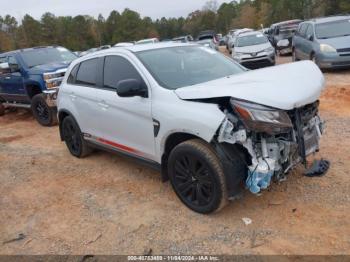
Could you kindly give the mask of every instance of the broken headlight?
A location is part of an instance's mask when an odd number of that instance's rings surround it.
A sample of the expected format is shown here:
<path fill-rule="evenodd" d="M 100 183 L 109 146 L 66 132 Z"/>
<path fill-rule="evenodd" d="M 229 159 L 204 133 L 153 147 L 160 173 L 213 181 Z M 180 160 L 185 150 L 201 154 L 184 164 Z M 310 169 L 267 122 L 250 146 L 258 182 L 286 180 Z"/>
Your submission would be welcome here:
<path fill-rule="evenodd" d="M 293 126 L 288 114 L 284 111 L 264 106 L 258 104 L 231 99 L 230 102 L 233 108 L 240 117 L 247 129 L 258 132 L 264 132 L 271 135 L 276 134 L 289 132 Z"/>

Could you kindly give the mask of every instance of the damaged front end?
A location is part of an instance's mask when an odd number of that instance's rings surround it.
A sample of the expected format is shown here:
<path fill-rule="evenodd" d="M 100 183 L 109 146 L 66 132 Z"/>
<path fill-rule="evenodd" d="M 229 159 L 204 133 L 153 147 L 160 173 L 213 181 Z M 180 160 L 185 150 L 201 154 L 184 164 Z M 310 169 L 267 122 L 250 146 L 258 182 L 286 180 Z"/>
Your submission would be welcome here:
<path fill-rule="evenodd" d="M 227 144 L 238 145 L 244 148 L 249 156 L 246 161 L 247 171 L 245 182 L 246 186 L 252 193 L 256 194 L 270 185 L 272 179 L 280 180 L 284 179 L 286 173 L 299 163 L 306 164 L 306 157 L 311 154 L 319 151 L 319 141 L 324 129 L 324 125 L 318 114 L 318 101 L 308 105 L 288 111 L 268 107 L 244 101 L 234 99 L 230 99 L 229 108 L 225 110 L 226 117 L 218 133 L 217 140 L 218 144 Z"/>

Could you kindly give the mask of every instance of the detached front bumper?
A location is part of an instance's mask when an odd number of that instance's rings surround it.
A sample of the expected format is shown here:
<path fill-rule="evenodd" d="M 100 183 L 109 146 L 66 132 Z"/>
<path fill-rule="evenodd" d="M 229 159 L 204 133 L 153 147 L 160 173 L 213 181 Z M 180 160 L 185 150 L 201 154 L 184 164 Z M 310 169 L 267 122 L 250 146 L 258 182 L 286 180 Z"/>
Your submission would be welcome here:
<path fill-rule="evenodd" d="M 57 102 L 58 88 L 50 90 L 44 90 L 43 92 L 45 99 L 46 102 L 49 107 L 57 107 Z"/>

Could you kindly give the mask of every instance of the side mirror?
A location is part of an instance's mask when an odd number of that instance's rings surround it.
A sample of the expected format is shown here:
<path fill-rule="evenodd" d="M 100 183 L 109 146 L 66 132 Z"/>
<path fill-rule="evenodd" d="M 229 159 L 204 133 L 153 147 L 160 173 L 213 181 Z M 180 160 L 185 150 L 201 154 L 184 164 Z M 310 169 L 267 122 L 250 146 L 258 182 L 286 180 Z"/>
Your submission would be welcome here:
<path fill-rule="evenodd" d="M 117 83 L 117 88 L 116 86 L 118 96 L 123 97 L 131 97 L 138 96 L 142 97 L 147 98 L 148 96 L 147 88 L 144 83 L 139 80 L 133 79 L 125 79 L 127 80 L 122 80 Z"/>
<path fill-rule="evenodd" d="M 313 41 L 314 40 L 314 36 L 312 35 L 310 35 L 306 38 L 310 41 Z"/>
<path fill-rule="evenodd" d="M 0 74 L 6 74 L 11 73 L 10 65 L 6 62 L 4 63 L 0 63 Z"/>

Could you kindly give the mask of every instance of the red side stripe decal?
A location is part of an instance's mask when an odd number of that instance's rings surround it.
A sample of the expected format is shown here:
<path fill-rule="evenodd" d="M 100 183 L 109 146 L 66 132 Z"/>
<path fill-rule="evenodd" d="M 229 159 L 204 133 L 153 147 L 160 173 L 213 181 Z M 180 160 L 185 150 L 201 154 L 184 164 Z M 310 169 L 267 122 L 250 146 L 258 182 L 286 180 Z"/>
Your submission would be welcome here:
<path fill-rule="evenodd" d="M 96 138 L 97 140 L 98 141 L 105 144 L 115 147 L 128 152 L 136 154 L 140 154 L 142 152 L 140 152 L 135 149 L 128 147 L 124 145 L 120 144 L 110 141 L 107 140 L 102 138 Z"/>

